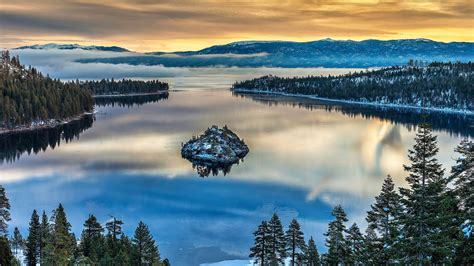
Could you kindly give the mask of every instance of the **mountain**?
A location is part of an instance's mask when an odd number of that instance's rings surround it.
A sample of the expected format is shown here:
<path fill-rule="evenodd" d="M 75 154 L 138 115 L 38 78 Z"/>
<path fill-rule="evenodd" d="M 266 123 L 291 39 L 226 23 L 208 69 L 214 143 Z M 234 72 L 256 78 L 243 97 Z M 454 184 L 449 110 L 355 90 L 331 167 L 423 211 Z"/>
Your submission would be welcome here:
<path fill-rule="evenodd" d="M 93 45 L 89 46 L 84 46 L 76 44 L 64 44 L 48 43 L 50 44 L 38 45 L 39 44 L 28 46 L 22 46 L 14 49 L 18 49 L 22 50 L 25 49 L 46 50 L 51 49 L 70 50 L 77 49 L 93 51 L 94 50 L 101 51 L 122 52 L 126 52 L 130 51 L 126 49 L 121 47 L 115 46 L 97 46 Z"/>
<path fill-rule="evenodd" d="M 104 63 L 142 65 L 162 65 L 170 67 L 197 67 L 220 66 L 258 67 L 266 66 L 271 67 L 335 67 L 360 68 L 390 66 L 406 64 L 410 58 L 429 62 L 436 61 L 474 61 L 474 42 L 454 42 L 446 43 L 423 39 L 381 40 L 367 40 L 361 41 L 324 39 L 309 42 L 271 41 L 253 41 L 235 42 L 223 45 L 216 45 L 200 50 L 169 53 L 165 52 L 157 52 L 132 56 L 84 59 L 78 61 L 84 63 L 100 62 Z"/>

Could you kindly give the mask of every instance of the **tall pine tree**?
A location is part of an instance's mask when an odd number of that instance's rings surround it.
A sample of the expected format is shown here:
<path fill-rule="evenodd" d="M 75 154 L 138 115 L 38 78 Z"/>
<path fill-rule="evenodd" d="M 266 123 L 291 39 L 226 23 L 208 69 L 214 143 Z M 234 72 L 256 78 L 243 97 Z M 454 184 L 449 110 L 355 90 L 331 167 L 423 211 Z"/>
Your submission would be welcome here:
<path fill-rule="evenodd" d="M 404 256 L 404 263 L 415 264 L 433 263 L 432 258 L 436 257 L 437 249 L 437 235 L 439 232 L 440 222 L 438 212 L 438 204 L 442 199 L 446 184 L 444 177 L 444 170 L 435 157 L 439 150 L 437 146 L 437 137 L 432 135 L 430 126 L 426 124 L 421 124 L 418 129 L 415 139 L 416 142 L 412 150 L 409 150 L 409 158 L 412 164 L 403 166 L 409 174 L 406 178 L 410 188 L 401 188 L 402 202 L 405 207 L 405 211 L 402 216 L 403 230 L 403 240 L 400 246 L 402 252 Z"/>
<path fill-rule="evenodd" d="M 10 204 L 5 191 L 4 187 L 0 184 L 0 236 L 6 236 L 8 232 L 7 230 L 8 228 L 8 221 L 10 221 Z"/>
<path fill-rule="evenodd" d="M 134 236 L 132 240 L 134 252 L 134 257 L 132 263 L 134 265 L 156 265 L 160 263 L 160 258 L 157 246 L 149 230 L 147 225 L 140 221 L 135 231 Z"/>
<path fill-rule="evenodd" d="M 25 255 L 25 263 L 29 266 L 36 266 L 36 265 L 39 261 L 39 255 L 40 245 L 39 241 L 40 229 L 39 217 L 36 210 L 34 210 L 32 214 L 29 226 L 29 234 L 27 238 L 26 244 Z"/>
<path fill-rule="evenodd" d="M 363 255 L 364 239 L 362 233 L 361 233 L 359 228 L 356 223 L 353 223 L 351 227 L 347 230 L 346 245 L 348 248 L 348 254 L 345 259 L 345 263 L 348 265 L 362 265 L 363 259 Z"/>
<path fill-rule="evenodd" d="M 20 231 L 19 230 L 17 226 L 16 228 L 15 226 L 13 235 L 10 241 L 12 249 L 13 249 L 13 255 L 16 257 L 18 257 L 21 251 L 24 249 L 25 245 L 25 241 L 22 236 Z"/>
<path fill-rule="evenodd" d="M 47 215 L 45 211 L 43 211 L 41 220 L 39 236 L 39 241 L 38 239 L 39 247 L 40 264 L 45 264 L 45 259 L 47 255 L 47 251 L 46 247 L 48 242 L 51 241 L 51 230 Z"/>
<path fill-rule="evenodd" d="M 326 263 L 330 265 L 337 265 L 345 262 L 345 258 L 349 255 L 349 251 L 345 241 L 344 234 L 346 230 L 345 222 L 348 222 L 347 216 L 343 209 L 339 204 L 332 210 L 332 215 L 335 219 L 329 223 L 327 233 L 325 234 L 326 238 L 326 245 L 328 249 L 326 257 Z"/>
<path fill-rule="evenodd" d="M 395 190 L 395 186 L 391 177 L 387 176 L 382 186 L 381 192 L 375 199 L 375 203 L 371 205 L 371 210 L 368 211 L 367 218 L 368 226 L 373 228 L 379 234 L 380 238 L 373 241 L 379 241 L 384 248 L 381 255 L 384 260 L 389 263 L 397 257 L 396 253 L 397 249 L 395 246 L 397 243 L 399 235 L 400 219 L 400 215 L 402 214 L 403 210 L 401 203 L 401 197 Z"/>
<path fill-rule="evenodd" d="M 58 209 L 54 210 L 52 218 L 53 221 L 51 235 L 51 242 L 47 244 L 50 245 L 51 254 L 47 254 L 46 263 L 50 263 L 62 265 L 70 264 L 74 259 L 75 250 L 76 246 L 76 240 L 74 236 L 71 232 L 71 226 L 67 219 L 63 206 L 59 203 Z"/>
<path fill-rule="evenodd" d="M 254 233 L 255 238 L 254 241 L 254 246 L 250 248 L 250 253 L 249 257 L 255 259 L 255 262 L 262 266 L 269 264 L 271 257 L 272 250 L 271 241 L 271 235 L 270 230 L 266 221 L 262 221 L 262 222 Z"/>
<path fill-rule="evenodd" d="M 318 251 L 314 240 L 313 237 L 310 237 L 307 246 L 305 253 L 305 265 L 310 266 L 319 266 L 322 264 L 321 263 Z"/>
<path fill-rule="evenodd" d="M 85 222 L 83 226 L 84 226 L 84 228 L 81 237 L 81 248 L 84 256 L 89 257 L 91 257 L 93 248 L 94 246 L 100 238 L 102 233 L 104 230 L 101 225 L 97 220 L 97 218 L 93 215 L 89 215 L 89 217 Z"/>
<path fill-rule="evenodd" d="M 290 263 L 292 266 L 301 262 L 303 259 L 304 252 L 306 247 L 303 233 L 297 220 L 293 219 L 290 224 L 288 229 L 286 232 L 286 239 L 287 251 L 291 259 Z"/>
<path fill-rule="evenodd" d="M 268 224 L 271 236 L 270 244 L 272 249 L 271 256 L 271 264 L 275 265 L 276 264 L 282 264 L 286 256 L 286 244 L 285 235 L 281 221 L 276 213 L 274 213 L 271 219 Z"/>

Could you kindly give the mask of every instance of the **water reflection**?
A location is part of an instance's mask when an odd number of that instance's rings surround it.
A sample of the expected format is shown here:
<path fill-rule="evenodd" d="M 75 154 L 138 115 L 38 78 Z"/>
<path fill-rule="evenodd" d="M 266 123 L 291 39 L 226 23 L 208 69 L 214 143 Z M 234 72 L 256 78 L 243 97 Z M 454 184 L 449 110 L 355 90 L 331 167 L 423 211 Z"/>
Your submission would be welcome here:
<path fill-rule="evenodd" d="M 209 163 L 202 161 L 190 161 L 192 162 L 192 166 L 196 171 L 200 177 L 208 177 L 211 173 L 213 176 L 217 176 L 220 172 L 222 172 L 224 176 L 231 172 L 232 164 L 222 165 L 224 164 L 215 164 Z"/>
<path fill-rule="evenodd" d="M 437 112 L 428 112 L 424 110 L 401 108 L 397 109 L 379 106 L 367 106 L 330 102 L 310 99 L 302 97 L 298 98 L 282 96 L 276 96 L 268 94 L 238 93 L 233 92 L 234 97 L 249 98 L 255 101 L 271 106 L 277 106 L 279 105 L 303 108 L 310 110 L 324 110 L 328 112 L 339 112 L 353 118 L 361 117 L 367 119 L 377 118 L 382 120 L 389 121 L 394 124 L 402 124 L 409 130 L 414 130 L 419 122 L 426 122 L 430 124 L 434 130 L 440 130 L 452 134 L 466 137 L 467 136 L 474 137 L 474 116 L 457 114 L 453 114 Z"/>
<path fill-rule="evenodd" d="M 107 96 L 101 96 L 95 97 L 95 105 L 100 107 L 109 106 L 128 107 L 139 106 L 148 103 L 153 103 L 164 100 L 168 99 L 170 93 L 166 92 L 162 92 L 164 93 L 152 94 L 141 95 Z"/>
<path fill-rule="evenodd" d="M 0 162 L 13 162 L 19 159 L 22 155 L 26 154 L 30 155 L 31 153 L 36 154 L 42 151 L 45 152 L 48 148 L 53 149 L 61 144 L 61 140 L 67 143 L 79 138 L 80 134 L 92 126 L 94 119 L 94 115 L 85 115 L 80 119 L 74 120 L 62 125 L 52 128 L 43 128 L 30 131 L 26 131 L 4 134 L 0 134 Z"/>

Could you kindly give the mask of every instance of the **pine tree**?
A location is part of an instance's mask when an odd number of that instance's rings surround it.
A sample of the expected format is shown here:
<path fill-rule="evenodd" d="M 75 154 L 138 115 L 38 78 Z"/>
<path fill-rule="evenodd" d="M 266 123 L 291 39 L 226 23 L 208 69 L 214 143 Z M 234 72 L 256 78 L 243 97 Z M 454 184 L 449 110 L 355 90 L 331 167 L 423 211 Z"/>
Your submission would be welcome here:
<path fill-rule="evenodd" d="M 364 238 L 360 231 L 360 230 L 356 223 L 353 223 L 351 227 L 347 230 L 346 245 L 348 248 L 348 255 L 345 260 L 345 263 L 349 265 L 362 265 L 363 257 Z"/>
<path fill-rule="evenodd" d="M 362 257 L 362 261 L 364 265 L 383 265 L 387 263 L 383 256 L 383 247 L 373 227 L 368 226 L 366 230 L 363 243 Z"/>
<path fill-rule="evenodd" d="M 9 242 L 6 236 L 0 236 L 0 265 L 12 265 L 12 262 L 14 262 L 14 258 L 12 254 Z"/>
<path fill-rule="evenodd" d="M 435 157 L 438 151 L 436 136 L 431 135 L 431 128 L 425 124 L 421 124 L 415 138 L 416 142 L 412 150 L 409 150 L 409 158 L 412 164 L 404 167 L 409 174 L 406 178 L 410 188 L 401 188 L 402 202 L 405 207 L 405 211 L 401 217 L 403 225 L 403 240 L 400 246 L 404 257 L 405 263 L 431 263 L 430 258 L 434 257 L 438 251 L 437 248 L 437 234 L 441 225 L 438 215 L 438 204 L 442 200 L 443 194 L 446 188 L 446 181 L 443 176 L 444 172 L 440 165 Z"/>
<path fill-rule="evenodd" d="M 160 259 L 158 249 L 149 230 L 147 225 L 140 221 L 135 231 L 134 236 L 132 240 L 135 255 L 132 264 L 135 265 L 155 265 L 159 263 Z"/>
<path fill-rule="evenodd" d="M 29 266 L 36 266 L 36 265 L 39 261 L 39 245 L 40 247 L 38 240 L 39 240 L 40 228 L 39 217 L 35 209 L 32 214 L 32 215 L 29 226 L 29 234 L 27 238 L 26 244 L 25 257 L 25 263 Z"/>
<path fill-rule="evenodd" d="M 346 227 L 344 223 L 348 221 L 346 214 L 341 206 L 337 205 L 332 212 L 332 216 L 336 219 L 329 223 L 327 233 L 325 234 L 326 238 L 326 245 L 328 249 L 326 257 L 326 263 L 330 265 L 337 265 L 341 263 L 344 263 L 344 259 L 348 256 L 348 248 L 345 242 L 344 234 Z"/>
<path fill-rule="evenodd" d="M 295 265 L 302 259 L 304 251 L 306 247 L 305 244 L 304 235 L 297 220 L 293 219 L 290 224 L 285 236 L 286 240 L 286 244 L 288 253 L 291 258 L 291 265 Z"/>
<path fill-rule="evenodd" d="M 112 238 L 115 242 L 118 236 L 122 234 L 122 229 L 123 221 L 115 218 L 116 217 L 111 217 L 113 218 L 106 223 L 106 227 L 108 231 L 108 233 Z"/>
<path fill-rule="evenodd" d="M 73 261 L 76 244 L 75 236 L 71 232 L 71 226 L 67 219 L 63 206 L 60 203 L 58 207 L 53 213 L 53 217 L 52 218 L 54 222 L 52 225 L 51 240 L 50 244 L 52 253 L 46 259 L 49 263 L 53 263 L 61 265 L 65 265 L 70 263 Z"/>
<path fill-rule="evenodd" d="M 310 266 L 317 266 L 321 265 L 321 263 L 318 251 L 316 247 L 315 240 L 314 242 L 313 237 L 310 237 L 306 250 L 305 255 L 305 265 Z"/>
<path fill-rule="evenodd" d="M 277 214 L 275 212 L 268 224 L 271 236 L 270 244 L 272 249 L 271 256 L 271 261 L 275 264 L 282 264 L 286 256 L 286 244 L 285 235 L 282 224 Z"/>
<path fill-rule="evenodd" d="M 38 243 L 39 241 L 39 246 L 40 262 L 41 264 L 45 264 L 45 259 L 47 255 L 47 251 L 46 248 L 47 244 L 51 239 L 51 229 L 49 223 L 48 218 L 45 211 L 43 211 L 41 220 L 40 229 L 40 234 L 39 232 L 40 237 Z"/>
<path fill-rule="evenodd" d="M 10 241 L 12 249 L 13 249 L 13 255 L 16 257 L 20 254 L 18 253 L 24 249 L 25 242 L 18 228 L 19 227 L 15 227 L 13 236 Z"/>
<path fill-rule="evenodd" d="M 472 251 L 474 248 L 474 225 L 472 225 L 474 218 L 474 143 L 464 138 L 455 150 L 460 156 L 456 161 L 456 165 L 452 167 L 450 179 L 453 185 L 452 193 L 455 195 L 456 203 L 458 207 L 458 210 L 455 214 L 457 219 L 454 219 L 458 225 L 452 228 L 458 232 L 455 236 L 456 242 L 455 252 L 453 256 L 453 263 L 456 265 L 474 265 L 474 255 Z"/>
<path fill-rule="evenodd" d="M 254 242 L 254 246 L 250 249 L 250 253 L 249 258 L 255 258 L 255 262 L 262 266 L 267 265 L 270 261 L 271 258 L 270 255 L 272 251 L 271 242 L 271 235 L 270 230 L 266 221 L 262 221 L 262 222 L 254 233 L 255 238 Z"/>
<path fill-rule="evenodd" d="M 397 243 L 399 234 L 400 220 L 400 216 L 402 212 L 401 197 L 395 190 L 393 181 L 391 177 L 387 176 L 382 186 L 381 193 L 375 199 L 375 203 L 371 205 L 371 210 L 369 211 L 366 219 L 369 227 L 374 228 L 381 237 L 375 241 L 379 241 L 384 248 L 381 255 L 386 262 L 390 262 L 391 260 L 396 258 L 396 254 L 397 248 L 393 246 Z"/>
<path fill-rule="evenodd" d="M 81 248 L 84 256 L 89 257 L 91 256 L 91 253 L 93 245 L 97 242 L 97 239 L 101 237 L 101 235 L 104 230 L 94 215 L 89 215 L 89 218 L 85 221 L 81 239 Z"/>
<path fill-rule="evenodd" d="M 5 191 L 4 187 L 0 184 L 0 236 L 6 236 L 8 232 L 8 221 L 10 221 L 10 204 Z"/>

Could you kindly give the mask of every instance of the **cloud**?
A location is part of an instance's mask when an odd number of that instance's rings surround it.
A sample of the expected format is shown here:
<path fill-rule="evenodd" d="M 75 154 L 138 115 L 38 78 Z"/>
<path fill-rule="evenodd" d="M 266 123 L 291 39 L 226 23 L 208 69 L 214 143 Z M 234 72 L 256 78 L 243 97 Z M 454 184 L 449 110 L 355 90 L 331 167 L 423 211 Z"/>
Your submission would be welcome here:
<path fill-rule="evenodd" d="M 0 15 L 1 31 L 0 46 L 13 47 L 19 44 L 70 39 L 80 43 L 92 43 L 106 45 L 122 45 L 133 50 L 148 51 L 165 50 L 170 51 L 196 49 L 215 44 L 244 39 L 286 39 L 299 41 L 330 37 L 342 39 L 351 38 L 355 39 L 378 38 L 388 39 L 422 37 L 445 41 L 462 40 L 474 40 L 472 33 L 473 18 L 469 1 L 419 1 L 413 0 L 391 1 L 380 1 L 376 0 L 354 1 L 325 0 L 251 1 L 184 0 L 178 2 L 169 0 L 159 1 L 107 1 L 89 0 L 77 1 L 67 0 L 63 1 L 47 0 L 39 2 L 28 0 L 5 0 L 0 3 L 1 10 Z"/>

